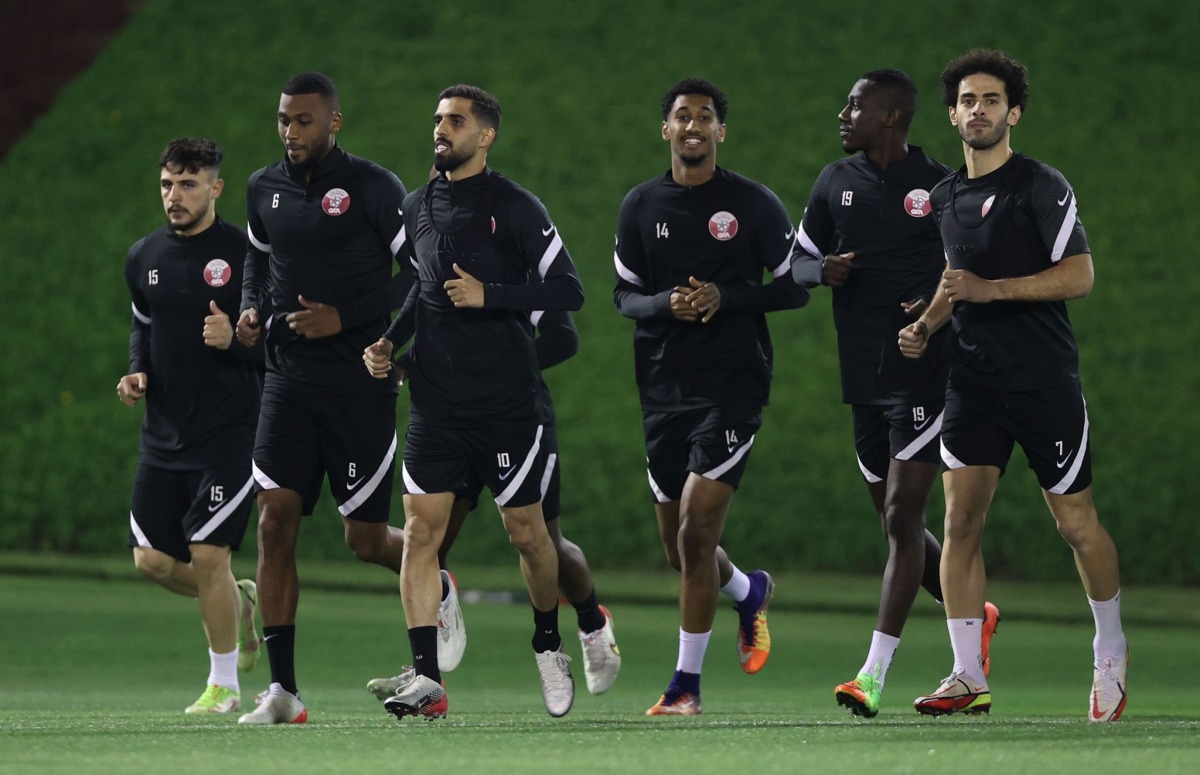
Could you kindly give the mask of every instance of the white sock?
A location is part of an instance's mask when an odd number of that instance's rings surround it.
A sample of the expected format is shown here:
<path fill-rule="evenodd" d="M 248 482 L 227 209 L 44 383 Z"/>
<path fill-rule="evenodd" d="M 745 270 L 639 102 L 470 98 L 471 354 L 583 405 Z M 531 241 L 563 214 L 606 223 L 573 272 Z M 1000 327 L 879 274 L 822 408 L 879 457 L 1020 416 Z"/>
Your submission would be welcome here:
<path fill-rule="evenodd" d="M 870 648 L 866 661 L 859 672 L 873 675 L 878 680 L 881 691 L 885 682 L 886 675 L 899 644 L 900 639 L 878 631 L 874 631 Z"/>
<path fill-rule="evenodd" d="M 1092 610 L 1096 628 L 1096 634 L 1093 643 L 1095 657 L 1098 662 L 1108 658 L 1122 658 L 1126 655 L 1127 643 L 1123 631 L 1120 618 L 1120 590 L 1111 600 L 1100 602 L 1088 598 Z"/>
<path fill-rule="evenodd" d="M 232 652 L 225 654 L 218 654 L 209 649 L 210 663 L 210 673 L 208 679 L 208 684 L 221 686 L 240 692 L 238 679 L 237 668 L 238 649 L 236 647 Z"/>
<path fill-rule="evenodd" d="M 983 620 L 979 618 L 948 619 L 947 623 L 954 655 L 954 672 L 962 672 L 968 680 L 981 684 L 987 683 L 983 674 L 981 650 Z"/>
<path fill-rule="evenodd" d="M 711 631 L 703 633 L 689 633 L 681 629 L 679 635 L 679 653 L 676 670 L 700 675 L 707 647 L 711 635 Z"/>
<path fill-rule="evenodd" d="M 732 597 L 735 602 L 739 603 L 745 600 L 748 596 L 750 592 L 750 581 L 747 575 L 735 566 L 732 566 L 732 576 L 729 582 L 722 587 L 721 592 Z"/>

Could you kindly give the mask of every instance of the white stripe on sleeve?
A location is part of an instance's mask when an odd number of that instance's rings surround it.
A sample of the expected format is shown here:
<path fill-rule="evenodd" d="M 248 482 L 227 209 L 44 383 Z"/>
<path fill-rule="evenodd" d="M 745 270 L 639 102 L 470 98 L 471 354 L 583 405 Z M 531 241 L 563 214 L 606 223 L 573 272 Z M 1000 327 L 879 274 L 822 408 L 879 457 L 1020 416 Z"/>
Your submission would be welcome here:
<path fill-rule="evenodd" d="M 270 245 L 256 236 L 249 223 L 247 223 L 247 234 L 250 241 L 257 249 L 264 253 L 270 253 L 271 251 Z"/>
<path fill-rule="evenodd" d="M 627 268 L 621 261 L 618 253 L 614 251 L 613 257 L 616 270 L 618 275 L 625 281 L 638 287 L 644 287 L 645 283 L 639 276 Z"/>
<path fill-rule="evenodd" d="M 133 315 L 138 321 L 145 325 L 150 325 L 152 321 L 150 317 L 141 313 L 136 306 L 136 305 L 131 302 L 131 306 Z"/>

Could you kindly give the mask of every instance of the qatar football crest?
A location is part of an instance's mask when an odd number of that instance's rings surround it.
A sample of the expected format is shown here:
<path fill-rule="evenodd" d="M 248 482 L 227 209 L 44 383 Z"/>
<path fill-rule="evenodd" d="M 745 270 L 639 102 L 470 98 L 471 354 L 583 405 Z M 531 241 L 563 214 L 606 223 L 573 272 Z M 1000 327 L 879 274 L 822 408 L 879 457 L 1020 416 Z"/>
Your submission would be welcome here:
<path fill-rule="evenodd" d="M 930 214 L 932 210 L 930 202 L 929 192 L 923 189 L 913 189 L 905 196 L 904 205 L 906 213 L 915 218 L 921 218 Z"/>
<path fill-rule="evenodd" d="M 350 205 L 350 195 L 344 189 L 338 188 L 333 188 L 326 192 L 322 200 L 322 207 L 325 213 L 332 216 L 339 216 L 347 211 Z"/>
<path fill-rule="evenodd" d="M 711 216 L 708 225 L 709 230 L 711 235 L 719 241 L 726 241 L 734 237 L 738 230 L 738 222 L 736 217 L 732 214 L 726 211 L 720 211 Z"/>
<path fill-rule="evenodd" d="M 231 272 L 231 267 L 229 263 L 222 259 L 213 259 L 206 264 L 203 275 L 207 284 L 212 287 L 221 287 L 229 281 Z"/>

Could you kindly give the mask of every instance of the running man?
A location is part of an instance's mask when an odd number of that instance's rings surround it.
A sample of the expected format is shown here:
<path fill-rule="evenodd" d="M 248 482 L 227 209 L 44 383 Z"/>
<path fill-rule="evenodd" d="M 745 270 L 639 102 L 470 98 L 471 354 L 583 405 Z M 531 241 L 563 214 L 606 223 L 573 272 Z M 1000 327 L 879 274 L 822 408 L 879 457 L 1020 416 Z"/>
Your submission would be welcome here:
<path fill-rule="evenodd" d="M 1100 524 L 1093 499 L 1088 416 L 1080 382 L 1077 347 L 1065 301 L 1086 296 L 1094 285 L 1093 263 L 1074 192 L 1060 171 L 1010 149 L 1011 131 L 1024 113 L 1028 94 L 1027 69 L 1004 52 L 976 49 L 951 62 L 941 74 L 944 102 L 963 142 L 965 165 L 931 191 L 933 214 L 939 224 L 948 262 L 935 298 L 919 320 L 899 330 L 899 345 L 905 357 L 921 358 L 935 332 L 952 319 L 954 348 L 941 438 L 946 511 L 941 577 L 954 663 L 951 673 L 932 694 L 915 699 L 915 709 L 926 715 L 988 712 L 992 703 L 981 654 L 986 576 L 980 545 L 987 512 L 1015 443 L 1024 449 L 1060 533 L 1070 546 L 1095 619 L 1094 674 L 1088 718 L 1097 722 L 1118 720 L 1125 706 L 1128 646 L 1121 624 L 1118 555 L 1111 537 Z"/>
<path fill-rule="evenodd" d="M 561 594 L 575 609 L 588 689 L 591 694 L 601 694 L 609 689 L 619 673 L 621 658 L 614 632 L 612 616 L 607 607 L 598 603 L 594 584 L 586 557 L 581 548 L 563 535 L 560 522 L 560 468 L 552 400 L 543 379 L 541 383 L 544 402 L 548 456 L 552 470 L 543 476 L 542 510 L 559 562 L 558 586 Z M 448 554 L 468 515 L 476 508 L 484 483 L 473 475 L 456 496 L 446 532 L 437 553 L 444 596 L 438 614 L 438 660 L 443 672 L 458 664 L 466 645 L 466 635 L 457 601 L 457 588 L 448 568 Z M 574 356 L 578 352 L 579 338 L 570 312 L 537 312 L 530 314 L 530 321 L 537 331 L 535 344 L 539 369 L 544 371 Z M 376 345 L 371 345 L 363 356 L 369 370 L 378 378 L 390 377 L 402 384 L 406 380 L 409 363 L 406 352 L 389 368 L 388 356 Z M 396 677 L 372 679 L 367 688 L 380 700 L 389 699 L 413 674 L 410 667 Z M 402 346 L 411 335 L 411 328 L 402 324 L 389 329 L 388 338 L 394 348 Z"/>
<path fill-rule="evenodd" d="M 583 304 L 583 289 L 562 239 L 542 204 L 531 194 L 487 167 L 487 158 L 500 130 L 501 110 L 496 98 L 477 87 L 462 84 L 442 90 L 433 118 L 433 145 L 438 176 L 407 197 L 403 205 L 411 255 L 420 280 L 415 305 L 415 341 L 408 355 L 411 407 L 402 468 L 406 517 L 401 587 L 414 662 L 414 674 L 384 705 L 395 716 L 445 717 L 449 703 L 442 681 L 437 644 L 437 622 L 440 579 L 438 556 L 458 490 L 474 475 L 492 490 L 510 541 L 518 551 L 533 610 L 533 644 L 546 709 L 554 718 L 566 715 L 574 701 L 574 684 L 558 628 L 558 560 L 541 507 L 543 478 L 551 472 L 543 391 L 530 315 L 533 311 L 574 311 Z M 386 336 L 363 358 L 386 374 L 394 345 Z"/>
<path fill-rule="evenodd" d="M 246 233 L 217 216 L 215 206 L 225 183 L 219 176 L 223 153 L 217 142 L 187 137 L 172 141 L 160 155 L 160 188 L 167 224 L 133 244 L 126 261 L 125 276 L 132 298 L 129 373 L 118 381 L 117 397 L 131 408 L 144 396 L 146 404 L 130 514 L 130 540 L 137 569 L 170 592 L 199 599 L 201 618 L 209 645 L 210 670 L 205 691 L 185 713 L 231 713 L 240 708 L 239 669 L 249 671 L 256 663 L 260 645 L 254 626 L 256 593 L 254 580 L 235 581 L 231 571 L 231 552 L 240 548 L 252 505 L 251 451 L 261 389 L 262 353 L 235 342 L 228 313 L 239 305 Z"/>
<path fill-rule="evenodd" d="M 662 543 L 670 565 L 681 572 L 679 651 L 676 671 L 660 700 L 647 711 L 647 715 L 695 715 L 701 712 L 700 677 L 720 591 L 732 596 L 739 618 L 737 649 L 742 670 L 753 675 L 763 668 L 771 651 L 766 611 L 774 588 L 770 575 L 761 569 L 747 574 L 733 565 L 719 544 L 732 497 L 741 480 L 769 393 L 773 353 L 764 313 L 804 306 L 810 293 L 793 281 L 790 264 L 795 234 L 781 201 L 767 187 L 716 165 L 717 146 L 725 140 L 726 95 L 708 81 L 693 78 L 677 82 L 662 100 L 662 137 L 671 150 L 671 170 L 630 190 L 619 212 L 614 258 L 616 273 L 614 300 L 621 314 L 634 320 L 635 370 L 643 414 L 649 479 Z M 773 282 L 763 285 L 764 269 L 774 276 Z"/>
<path fill-rule="evenodd" d="M 949 357 L 945 332 L 937 334 L 923 358 L 907 362 L 893 346 L 894 333 L 923 311 L 936 290 L 945 262 L 938 225 L 930 216 L 929 191 L 951 171 L 908 142 L 908 131 L 917 106 L 917 88 L 908 75 L 899 70 L 868 71 L 855 82 L 838 117 L 843 150 L 854 155 L 825 166 L 813 186 L 799 232 L 800 247 L 793 261 L 793 277 L 808 288 L 820 284 L 832 287 L 843 401 L 851 406 L 858 464 L 890 548 L 875 628 L 866 659 L 855 678 L 834 688 L 836 701 L 868 719 L 877 715 L 887 673 L 920 586 L 941 603 L 939 541 L 925 528 L 925 507 L 940 465 L 939 442 Z M 982 643 L 987 671 L 988 645 L 998 619 L 996 608 L 987 603 Z"/>
<path fill-rule="evenodd" d="M 303 723 L 308 717 L 296 684 L 294 659 L 299 583 L 294 554 L 301 517 L 312 513 L 326 477 L 342 518 L 347 543 L 357 558 L 400 572 L 403 544 L 401 531 L 387 525 L 396 451 L 395 387 L 363 373 L 360 353 L 388 328 L 388 312 L 401 306 L 413 279 L 405 263 L 393 278 L 392 261 L 405 243 L 401 206 L 406 192 L 398 177 L 374 163 L 345 152 L 335 140 L 343 122 L 336 85 L 324 74 L 308 72 L 293 77 L 283 88 L 277 112 L 278 134 L 285 148 L 285 158 L 254 173 L 248 182 L 247 203 L 250 241 L 237 335 L 245 343 L 265 339 L 267 372 L 254 452 L 254 475 L 259 488 L 259 589 L 264 637 L 271 668 L 271 684 L 256 710 L 239 718 L 239 724 Z M 262 311 L 268 302 L 275 312 L 268 316 Z"/>

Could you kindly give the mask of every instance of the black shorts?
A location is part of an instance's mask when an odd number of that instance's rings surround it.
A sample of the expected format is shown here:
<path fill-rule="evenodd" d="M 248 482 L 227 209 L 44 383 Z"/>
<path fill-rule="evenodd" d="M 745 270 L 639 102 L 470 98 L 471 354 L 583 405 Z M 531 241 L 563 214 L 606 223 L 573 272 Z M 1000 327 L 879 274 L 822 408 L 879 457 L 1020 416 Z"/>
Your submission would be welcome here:
<path fill-rule="evenodd" d="M 647 470 L 650 487 L 657 502 L 664 503 L 680 500 L 689 473 L 695 473 L 708 479 L 725 483 L 735 488 L 739 486 L 757 430 L 761 427 L 761 407 L 731 405 L 676 412 L 643 412 L 647 459 Z"/>
<path fill-rule="evenodd" d="M 129 546 L 155 549 L 183 562 L 191 561 L 190 543 L 203 543 L 239 549 L 248 523 L 252 502 L 253 479 L 247 464 L 192 470 L 171 470 L 139 462 L 134 481 L 130 517 Z"/>
<path fill-rule="evenodd" d="M 981 465 L 997 466 L 1003 472 L 1011 456 L 1014 443 L 1021 445 L 1043 490 L 1056 494 L 1069 494 L 1085 490 L 1092 481 L 1088 418 L 1085 400 L 1078 385 L 1025 392 L 998 392 L 975 386 L 951 387 L 948 391 L 941 445 L 943 462 L 951 469 Z"/>
<path fill-rule="evenodd" d="M 303 499 L 303 514 L 311 514 L 319 497 L 323 477 L 328 476 L 330 490 L 342 516 L 362 522 L 387 522 L 393 486 L 394 460 L 397 443 L 395 427 L 395 397 L 390 395 L 333 396 L 292 391 L 267 390 L 263 395 L 254 453 L 254 477 L 261 490 L 284 488 L 298 492 Z"/>
<path fill-rule="evenodd" d="M 462 494 L 472 477 L 490 488 L 498 506 L 516 508 L 540 502 L 545 488 L 543 481 L 552 474 L 548 466 L 551 451 L 546 442 L 547 425 L 500 425 L 467 429 L 449 427 L 420 420 L 411 420 L 406 435 L 402 473 L 406 494 L 420 494 L 450 492 Z"/>
<path fill-rule="evenodd" d="M 546 468 L 541 477 L 541 502 L 544 519 L 548 523 L 561 515 L 560 498 L 560 478 L 556 429 L 554 423 L 545 426 L 542 442 L 548 453 L 547 457 Z M 482 479 L 472 471 L 463 486 L 455 492 L 456 500 L 467 500 L 471 503 L 469 511 L 475 511 L 484 485 Z"/>
<path fill-rule="evenodd" d="M 886 482 L 891 459 L 934 464 L 941 464 L 939 434 L 942 426 L 944 406 L 942 401 L 920 404 L 876 405 L 852 405 L 852 411 L 856 451 L 859 467 L 865 480 L 869 483 Z"/>

